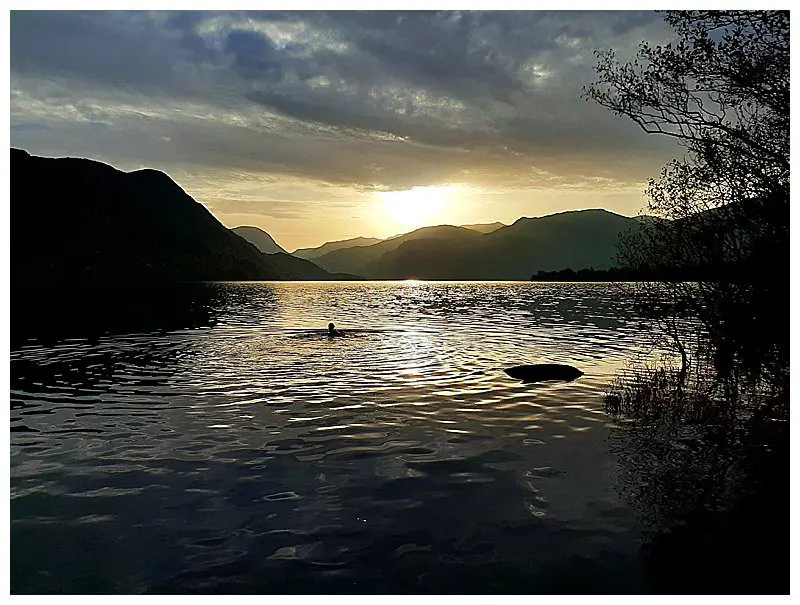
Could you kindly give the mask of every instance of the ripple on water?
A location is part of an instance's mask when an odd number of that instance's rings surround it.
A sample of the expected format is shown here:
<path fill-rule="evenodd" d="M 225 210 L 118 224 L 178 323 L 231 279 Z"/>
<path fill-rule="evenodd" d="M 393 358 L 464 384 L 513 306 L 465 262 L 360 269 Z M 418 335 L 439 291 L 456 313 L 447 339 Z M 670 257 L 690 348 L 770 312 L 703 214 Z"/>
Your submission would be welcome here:
<path fill-rule="evenodd" d="M 577 551 L 600 570 L 608 549 L 636 560 L 630 537 L 636 525 L 612 493 L 601 391 L 630 356 L 644 352 L 639 331 L 617 295 L 601 284 L 337 283 L 212 284 L 215 326 L 28 344 L 11 353 L 11 458 L 12 544 L 26 544 L 26 554 L 15 547 L 12 558 L 12 591 L 87 591 L 110 586 L 86 571 L 101 562 L 103 578 L 113 578 L 111 591 L 310 591 L 447 589 L 449 578 L 468 579 L 509 569 L 521 590 L 547 587 L 546 569 L 556 569 Z M 542 362 L 575 364 L 586 374 L 572 383 L 521 384 L 502 373 L 507 366 Z M 601 547 L 585 538 L 613 530 L 618 537 Z M 343 338 L 328 338 L 324 328 L 330 320 L 347 333 Z M 567 529 L 580 518 L 581 531 Z"/>

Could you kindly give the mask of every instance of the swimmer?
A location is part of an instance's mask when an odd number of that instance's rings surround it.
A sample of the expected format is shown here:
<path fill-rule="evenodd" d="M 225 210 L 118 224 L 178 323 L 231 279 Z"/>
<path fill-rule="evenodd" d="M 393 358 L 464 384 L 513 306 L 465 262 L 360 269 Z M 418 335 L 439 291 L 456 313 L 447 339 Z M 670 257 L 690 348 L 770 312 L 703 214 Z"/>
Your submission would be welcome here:
<path fill-rule="evenodd" d="M 328 335 L 332 337 L 337 336 L 343 336 L 344 334 L 343 332 L 335 329 L 335 326 L 333 322 L 332 322 L 328 324 Z"/>

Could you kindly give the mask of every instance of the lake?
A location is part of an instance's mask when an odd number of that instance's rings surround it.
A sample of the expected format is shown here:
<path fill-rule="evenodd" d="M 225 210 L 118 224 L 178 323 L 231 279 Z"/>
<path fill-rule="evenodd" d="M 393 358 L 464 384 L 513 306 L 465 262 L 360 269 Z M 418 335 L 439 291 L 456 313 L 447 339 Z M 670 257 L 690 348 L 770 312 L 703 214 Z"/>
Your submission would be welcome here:
<path fill-rule="evenodd" d="M 645 592 L 653 588 L 642 548 L 652 534 L 621 487 L 614 425 L 604 411 L 603 395 L 613 377 L 633 359 L 650 352 L 643 322 L 632 316 L 624 286 L 606 284 L 409 282 L 224 283 L 199 285 L 182 296 L 166 295 L 129 325 L 124 324 L 142 305 L 96 302 L 113 328 L 95 326 L 96 311 L 83 309 L 83 323 L 54 336 L 38 333 L 15 335 L 11 356 L 11 591 L 17 593 L 140 593 L 211 592 L 312 593 L 529 592 L 534 593 Z M 504 367 L 539 362 L 569 363 L 586 373 L 570 383 L 523 384 L 503 374 Z M 346 334 L 332 339 L 323 332 L 331 320 Z M 62 327 L 77 315 L 71 311 L 50 321 Z"/>

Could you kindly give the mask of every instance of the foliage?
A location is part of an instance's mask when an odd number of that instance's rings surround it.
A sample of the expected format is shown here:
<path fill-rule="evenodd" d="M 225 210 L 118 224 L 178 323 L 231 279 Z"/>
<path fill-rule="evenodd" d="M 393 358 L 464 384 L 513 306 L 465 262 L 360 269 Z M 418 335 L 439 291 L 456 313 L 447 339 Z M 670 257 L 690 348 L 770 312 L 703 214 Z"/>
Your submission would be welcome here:
<path fill-rule="evenodd" d="M 784 590 L 788 583 L 788 477 L 788 395 L 758 396 L 758 405 L 731 405 L 731 399 L 712 385 L 703 385 L 710 375 L 695 364 L 684 377 L 674 367 L 639 368 L 617 378 L 605 398 L 606 410 L 617 423 L 609 441 L 618 463 L 617 486 L 625 500 L 638 511 L 649 526 L 659 532 L 641 551 L 663 583 L 663 590 L 683 592 L 718 591 L 723 584 L 733 592 L 768 592 Z M 743 574 L 734 581 L 728 575 L 734 569 Z M 711 570 L 704 564 L 712 559 L 716 564 Z"/>
<path fill-rule="evenodd" d="M 605 269 L 584 268 L 576 270 L 569 268 L 552 271 L 541 270 L 531 275 L 531 281 L 574 282 L 610 282 L 673 281 L 681 281 L 716 278 L 716 274 L 703 265 L 692 267 L 662 267 L 650 270 L 640 270 L 628 267 L 613 267 Z"/>
<path fill-rule="evenodd" d="M 644 131 L 675 138 L 685 151 L 648 184 L 648 217 L 641 230 L 623 237 L 619 261 L 625 270 L 649 279 L 634 286 L 638 310 L 658 322 L 660 336 L 681 354 L 680 366 L 641 367 L 618 377 L 605 398 L 607 412 L 620 424 L 612 439 L 620 467 L 620 491 L 654 526 L 671 530 L 656 536 L 643 553 L 661 577 L 666 590 L 697 592 L 721 584 L 745 591 L 783 590 L 788 584 L 788 458 L 789 182 L 789 13 L 779 11 L 669 11 L 665 18 L 677 35 L 677 42 L 658 47 L 643 42 L 634 61 L 618 65 L 613 51 L 598 53 L 598 81 L 586 89 L 587 97 L 638 124 Z M 693 281 L 663 279 L 669 276 L 689 276 Z M 710 574 L 709 560 L 720 565 Z"/>
<path fill-rule="evenodd" d="M 640 231 L 623 238 L 620 255 L 622 265 L 643 275 L 704 266 L 699 282 L 652 282 L 641 285 L 637 297 L 641 312 L 673 325 L 676 317 L 697 317 L 703 323 L 716 373 L 741 379 L 750 385 L 785 386 L 788 373 L 789 136 L 789 11 L 668 11 L 665 19 L 677 33 L 677 42 L 655 46 L 643 42 L 633 62 L 619 64 L 613 51 L 598 52 L 597 81 L 586 89 L 586 96 L 620 115 L 629 117 L 647 132 L 675 138 L 685 150 L 684 157 L 673 160 L 648 187 L 648 214 L 653 216 Z"/>

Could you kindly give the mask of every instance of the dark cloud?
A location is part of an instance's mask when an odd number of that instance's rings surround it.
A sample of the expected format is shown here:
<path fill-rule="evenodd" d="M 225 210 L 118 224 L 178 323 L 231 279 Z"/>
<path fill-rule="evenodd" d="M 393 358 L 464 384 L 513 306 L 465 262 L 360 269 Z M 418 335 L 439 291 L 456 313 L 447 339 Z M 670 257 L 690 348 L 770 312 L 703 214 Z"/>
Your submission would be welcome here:
<path fill-rule="evenodd" d="M 269 38 L 261 34 L 248 30 L 234 29 L 228 33 L 224 51 L 231 54 L 235 57 L 232 66 L 242 77 L 250 79 L 261 79 L 268 82 L 282 79 L 282 66 L 280 62 L 280 56 Z"/>
<path fill-rule="evenodd" d="M 72 12 L 68 11 L 46 12 L 13 11 L 11 33 L 11 73 L 31 73 L 43 76 L 75 77 L 102 86 L 115 86 L 140 90 L 160 86 L 169 86 L 175 79 L 172 73 L 174 54 L 167 40 L 158 34 L 156 26 L 144 15 L 134 13 Z M 76 94 L 80 91 L 80 83 L 76 82 Z"/>
<path fill-rule="evenodd" d="M 389 74 L 403 81 L 467 98 L 492 91 L 497 95 L 504 95 L 511 91 L 525 90 L 513 73 L 519 66 L 519 55 L 508 54 L 481 42 L 480 18 L 466 13 L 417 13 L 376 13 L 365 17 L 357 13 L 334 14 L 332 20 L 348 38 L 362 51 L 376 59 Z"/>
<path fill-rule="evenodd" d="M 11 12 L 12 123 L 41 125 L 41 129 L 12 128 L 12 142 L 40 153 L 56 153 L 66 146 L 83 154 L 183 166 L 209 166 L 288 175 L 360 186 L 400 186 L 460 178 L 480 178 L 482 182 L 513 183 L 531 181 L 531 168 L 572 177 L 595 173 L 633 182 L 653 173 L 672 150 L 668 143 L 641 134 L 635 127 L 580 99 L 582 86 L 593 80 L 594 49 L 616 47 L 624 57 L 643 39 L 658 39 L 666 35 L 660 16 L 644 12 L 393 12 L 174 12 Z M 91 123 L 109 126 L 102 133 Z"/>

